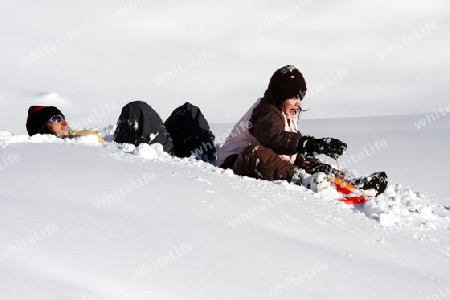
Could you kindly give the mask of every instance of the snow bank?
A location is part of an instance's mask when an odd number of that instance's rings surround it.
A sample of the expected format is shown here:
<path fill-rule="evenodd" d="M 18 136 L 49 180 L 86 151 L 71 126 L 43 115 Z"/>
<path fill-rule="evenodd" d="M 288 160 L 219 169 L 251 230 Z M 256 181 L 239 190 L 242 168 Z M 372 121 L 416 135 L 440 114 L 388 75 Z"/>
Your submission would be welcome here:
<path fill-rule="evenodd" d="M 363 205 L 351 206 L 334 200 L 328 188 L 316 192 L 282 181 L 270 182 L 236 176 L 229 170 L 223 170 L 193 158 L 173 158 L 162 152 L 160 146 L 117 144 L 113 142 L 95 143 L 88 139 L 61 140 L 51 136 L 19 136 L 9 135 L 0 137 L 1 154 L 0 169 L 0 294 L 6 299 L 268 299 L 429 299 L 449 287 L 450 240 L 448 233 L 450 229 L 449 207 L 442 204 L 433 194 L 392 181 L 385 194 L 372 199 Z M 106 135 L 112 135 L 113 127 L 101 129 Z M 372 169 L 379 167 L 374 155 Z"/>

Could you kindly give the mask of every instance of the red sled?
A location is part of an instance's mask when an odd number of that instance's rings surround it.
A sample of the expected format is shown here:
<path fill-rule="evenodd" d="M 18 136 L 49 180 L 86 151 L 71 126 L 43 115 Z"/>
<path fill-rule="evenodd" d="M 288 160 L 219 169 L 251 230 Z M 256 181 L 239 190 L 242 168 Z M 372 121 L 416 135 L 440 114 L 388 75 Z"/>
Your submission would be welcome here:
<path fill-rule="evenodd" d="M 362 191 L 357 188 L 353 185 L 344 180 L 337 177 L 334 177 L 330 179 L 331 183 L 335 186 L 336 190 L 341 194 L 342 194 L 342 197 L 336 200 L 341 201 L 347 204 L 362 204 L 367 201 L 369 197 L 367 196 L 362 195 Z"/>

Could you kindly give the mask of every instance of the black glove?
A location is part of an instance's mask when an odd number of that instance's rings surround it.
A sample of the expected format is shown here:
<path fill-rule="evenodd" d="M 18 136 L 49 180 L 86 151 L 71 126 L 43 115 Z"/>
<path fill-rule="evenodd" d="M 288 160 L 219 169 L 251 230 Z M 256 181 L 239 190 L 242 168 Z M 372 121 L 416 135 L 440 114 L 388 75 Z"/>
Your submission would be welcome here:
<path fill-rule="evenodd" d="M 328 175 L 329 175 L 332 173 L 333 169 L 329 164 L 317 163 L 312 163 L 310 164 L 305 164 L 305 171 L 310 174 L 313 174 L 317 172 L 322 172 Z"/>
<path fill-rule="evenodd" d="M 340 156 L 343 155 L 347 148 L 347 144 L 340 141 L 340 140 L 332 138 L 326 138 L 318 139 L 309 136 L 305 136 L 300 139 L 298 147 L 298 152 L 307 156 L 313 156 L 317 154 L 323 154 L 336 159 Z"/>

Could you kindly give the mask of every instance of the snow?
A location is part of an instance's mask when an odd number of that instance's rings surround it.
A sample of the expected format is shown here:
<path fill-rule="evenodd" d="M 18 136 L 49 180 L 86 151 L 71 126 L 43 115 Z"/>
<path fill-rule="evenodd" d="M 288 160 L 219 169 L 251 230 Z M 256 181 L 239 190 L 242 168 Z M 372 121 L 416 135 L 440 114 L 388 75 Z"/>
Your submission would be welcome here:
<path fill-rule="evenodd" d="M 174 158 L 164 153 L 160 145 L 122 145 L 112 142 L 113 125 L 95 129 L 108 141 L 102 144 L 86 136 L 63 141 L 52 136 L 0 135 L 0 291 L 1 299 L 245 299 L 444 299 L 450 296 L 450 210 L 447 184 L 449 180 L 448 135 L 450 120 L 444 117 L 418 130 L 413 124 L 423 116 L 405 116 L 352 119 L 300 120 L 299 127 L 303 133 L 341 138 L 350 145 L 346 154 L 351 163 L 347 169 L 357 175 L 385 170 L 390 177 L 390 184 L 385 194 L 370 200 L 365 205 L 351 206 L 334 200 L 327 189 L 316 192 L 282 181 L 270 182 L 236 176 L 229 170 L 223 170 L 193 158 Z M 224 135 L 233 124 L 211 124 L 216 137 Z M 378 149 L 374 144 L 385 139 L 387 145 Z"/>
<path fill-rule="evenodd" d="M 151 145 L 145 144 L 141 144 L 135 149 L 134 154 L 138 156 L 146 159 L 150 159 L 154 160 L 160 158 L 169 156 L 169 154 L 165 153 L 161 144 L 155 144 Z"/>
<path fill-rule="evenodd" d="M 0 131 L 0 136 L 9 136 L 12 134 L 10 132 L 6 131 Z"/>

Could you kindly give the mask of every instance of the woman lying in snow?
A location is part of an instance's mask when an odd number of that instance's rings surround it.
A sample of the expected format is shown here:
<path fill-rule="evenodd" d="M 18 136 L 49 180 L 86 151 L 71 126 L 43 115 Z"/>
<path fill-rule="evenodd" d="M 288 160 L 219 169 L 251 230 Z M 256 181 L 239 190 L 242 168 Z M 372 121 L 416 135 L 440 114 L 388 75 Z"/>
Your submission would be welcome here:
<path fill-rule="evenodd" d="M 31 106 L 28 111 L 28 116 L 26 124 L 27 131 L 30 136 L 37 134 L 51 134 L 56 136 L 60 138 L 71 138 L 79 136 L 90 135 L 97 135 L 99 142 L 104 142 L 104 138 L 97 133 L 93 131 L 87 130 L 76 131 L 72 132 L 67 121 L 66 122 L 65 117 L 59 109 L 53 106 Z"/>
<path fill-rule="evenodd" d="M 302 184 L 317 191 L 322 186 L 328 185 L 327 178 L 332 174 L 342 177 L 346 177 L 341 172 L 315 158 L 316 154 L 324 154 L 336 159 L 346 151 L 347 145 L 338 139 L 330 138 L 321 138 L 317 139 L 311 136 L 302 135 L 297 127 L 298 118 L 297 114 L 301 109 L 301 104 L 307 90 L 305 80 L 299 70 L 293 66 L 287 65 L 277 70 L 270 79 L 269 85 L 262 98 L 258 99 L 235 126 L 230 135 L 217 152 L 217 165 L 223 168 L 229 168 L 238 175 L 267 180 L 286 180 L 298 184 Z M 387 176 L 383 171 L 364 178 L 352 180 L 346 179 L 363 189 L 374 189 L 381 194 L 387 186 Z"/>
<path fill-rule="evenodd" d="M 136 146 L 142 143 L 159 143 L 163 146 L 163 150 L 178 157 L 188 157 L 193 155 L 197 158 L 215 164 L 215 153 L 214 136 L 210 129 L 209 125 L 199 108 L 187 102 L 174 110 L 164 124 L 157 112 L 149 105 L 142 101 L 133 101 L 124 106 L 118 120 L 114 135 L 114 141 L 118 143 L 130 143 Z M 65 117 L 59 109 L 53 106 L 31 106 L 28 111 L 28 116 L 26 127 L 29 135 L 42 134 L 51 134 L 61 138 L 69 138 L 92 134 L 98 136 L 99 142 L 104 142 L 104 138 L 92 130 L 71 131 Z"/>

